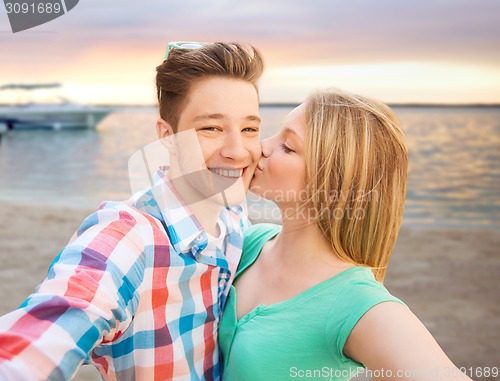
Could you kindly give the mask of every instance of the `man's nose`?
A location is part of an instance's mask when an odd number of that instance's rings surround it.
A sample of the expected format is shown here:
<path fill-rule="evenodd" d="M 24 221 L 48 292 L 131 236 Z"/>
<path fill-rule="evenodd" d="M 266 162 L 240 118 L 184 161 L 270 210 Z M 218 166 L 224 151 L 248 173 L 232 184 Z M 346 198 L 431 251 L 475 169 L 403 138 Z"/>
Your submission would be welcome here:
<path fill-rule="evenodd" d="M 262 156 L 267 157 L 271 154 L 272 150 L 271 138 L 266 138 L 268 139 L 264 139 L 261 141 L 262 155 Z"/>
<path fill-rule="evenodd" d="M 232 134 L 228 134 L 224 140 L 222 149 L 221 150 L 221 155 L 226 158 L 231 159 L 236 161 L 246 159 L 248 156 L 248 150 L 245 144 L 245 139 L 240 134 L 234 133 Z"/>

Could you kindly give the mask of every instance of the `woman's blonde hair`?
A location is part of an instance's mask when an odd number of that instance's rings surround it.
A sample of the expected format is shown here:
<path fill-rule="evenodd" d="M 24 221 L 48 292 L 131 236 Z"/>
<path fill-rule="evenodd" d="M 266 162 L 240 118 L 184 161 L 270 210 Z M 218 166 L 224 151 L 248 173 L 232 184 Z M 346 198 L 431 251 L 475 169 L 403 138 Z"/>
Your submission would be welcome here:
<path fill-rule="evenodd" d="M 337 91 L 320 91 L 310 96 L 306 102 L 307 129 L 306 136 L 306 174 L 308 197 L 308 206 L 314 210 L 319 227 L 341 259 L 360 265 L 371 267 L 377 281 L 383 281 L 388 262 L 400 227 L 403 216 L 408 165 L 408 152 L 404 135 L 397 119 L 388 106 L 368 98 Z"/>

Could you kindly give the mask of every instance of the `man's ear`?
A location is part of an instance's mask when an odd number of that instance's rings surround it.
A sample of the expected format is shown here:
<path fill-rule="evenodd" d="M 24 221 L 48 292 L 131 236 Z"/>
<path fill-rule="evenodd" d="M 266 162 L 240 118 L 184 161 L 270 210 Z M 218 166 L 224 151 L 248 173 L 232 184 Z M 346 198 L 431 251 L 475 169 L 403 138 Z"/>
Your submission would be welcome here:
<path fill-rule="evenodd" d="M 163 119 L 159 118 L 156 123 L 157 136 L 165 147 L 170 150 L 173 148 L 174 143 L 173 139 L 174 133 L 174 131 L 171 125 Z"/>

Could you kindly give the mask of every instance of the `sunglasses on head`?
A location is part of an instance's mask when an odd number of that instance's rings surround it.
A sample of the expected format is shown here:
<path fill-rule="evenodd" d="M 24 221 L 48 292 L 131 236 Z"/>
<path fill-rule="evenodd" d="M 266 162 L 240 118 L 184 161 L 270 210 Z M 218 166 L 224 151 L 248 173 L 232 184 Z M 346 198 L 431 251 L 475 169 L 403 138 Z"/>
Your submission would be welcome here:
<path fill-rule="evenodd" d="M 198 49 L 204 46 L 204 43 L 196 42 L 169 42 L 167 46 L 167 48 L 165 56 L 164 61 L 168 59 L 170 52 L 175 49 L 185 49 L 189 50 Z"/>

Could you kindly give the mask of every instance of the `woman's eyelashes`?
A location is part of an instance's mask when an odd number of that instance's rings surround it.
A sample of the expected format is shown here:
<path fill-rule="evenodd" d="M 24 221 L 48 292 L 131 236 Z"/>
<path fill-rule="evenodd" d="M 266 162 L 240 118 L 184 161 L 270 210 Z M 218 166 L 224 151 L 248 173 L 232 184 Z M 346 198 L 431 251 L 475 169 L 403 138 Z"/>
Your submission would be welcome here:
<path fill-rule="evenodd" d="M 284 143 L 281 143 L 280 146 L 284 152 L 288 154 L 290 153 L 294 153 L 295 151 L 289 147 Z"/>

